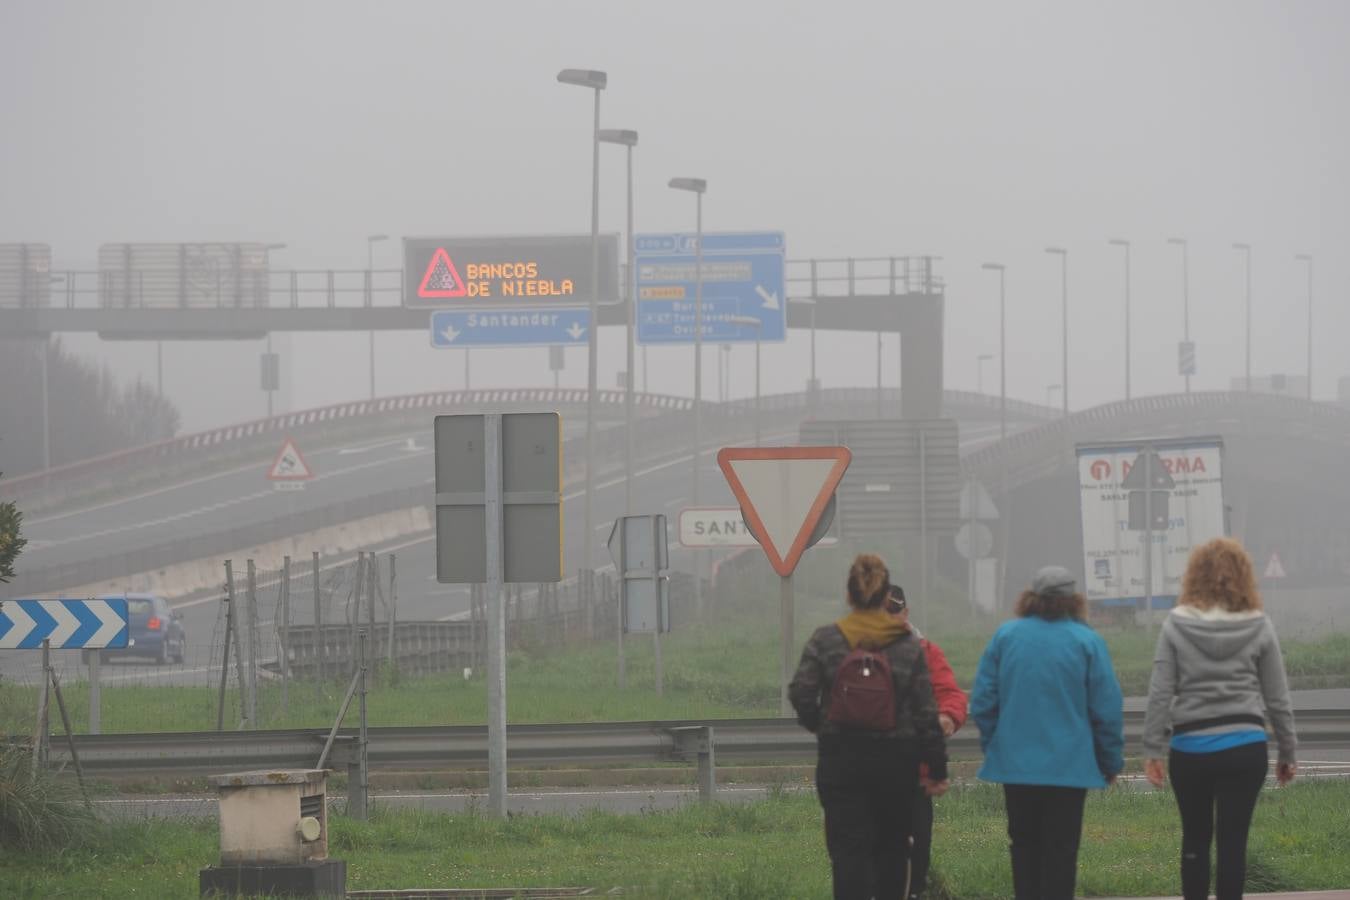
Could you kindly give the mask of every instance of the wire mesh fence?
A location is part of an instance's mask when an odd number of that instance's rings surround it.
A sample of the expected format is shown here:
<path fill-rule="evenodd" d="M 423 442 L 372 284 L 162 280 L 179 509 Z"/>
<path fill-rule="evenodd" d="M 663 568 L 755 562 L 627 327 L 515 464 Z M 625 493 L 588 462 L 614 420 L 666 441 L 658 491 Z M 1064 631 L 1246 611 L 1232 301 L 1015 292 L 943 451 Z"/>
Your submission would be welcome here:
<path fill-rule="evenodd" d="M 192 603 L 214 607 L 214 616 L 194 614 L 187 625 L 177 614 L 169 627 L 183 630 L 173 653 L 136 656 L 148 646 L 143 640 L 128 651 L 52 652 L 49 663 L 63 685 L 76 732 L 174 732 L 330 725 L 364 646 L 371 687 L 393 686 L 407 679 L 486 669 L 487 616 L 483 586 L 471 586 L 469 609 L 444 621 L 399 621 L 397 559 L 393 554 L 360 553 L 355 560 L 321 562 L 318 554 L 302 559 L 285 558 L 279 567 L 259 568 L 253 560 L 227 561 L 218 595 Z M 620 627 L 619 584 L 613 574 L 584 570 L 558 584 L 504 585 L 508 650 L 528 649 L 617 639 Z M 0 734 L 32 734 L 45 676 L 35 659 L 0 676 Z M 673 590 L 671 606 L 680 607 L 683 591 Z"/>

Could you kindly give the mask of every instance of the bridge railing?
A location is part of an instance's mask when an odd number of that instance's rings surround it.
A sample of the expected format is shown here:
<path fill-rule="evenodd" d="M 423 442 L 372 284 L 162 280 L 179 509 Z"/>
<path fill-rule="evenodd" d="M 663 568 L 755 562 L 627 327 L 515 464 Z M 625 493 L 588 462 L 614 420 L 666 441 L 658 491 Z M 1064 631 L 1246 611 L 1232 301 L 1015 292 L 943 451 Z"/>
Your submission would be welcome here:
<path fill-rule="evenodd" d="M 20 306 L 51 306 L 69 308 L 292 308 L 397 307 L 403 303 L 405 273 L 399 269 L 264 269 L 252 272 L 244 289 L 228 279 L 217 279 L 214 284 L 193 280 L 189 291 L 176 290 L 181 273 L 169 269 L 64 270 L 51 272 L 49 290 L 27 292 L 20 297 Z M 786 260 L 785 280 L 788 296 L 802 299 L 867 295 L 939 294 L 945 286 L 935 270 L 936 256 L 885 256 Z M 619 281 L 622 299 L 626 299 L 628 280 L 622 266 Z"/>

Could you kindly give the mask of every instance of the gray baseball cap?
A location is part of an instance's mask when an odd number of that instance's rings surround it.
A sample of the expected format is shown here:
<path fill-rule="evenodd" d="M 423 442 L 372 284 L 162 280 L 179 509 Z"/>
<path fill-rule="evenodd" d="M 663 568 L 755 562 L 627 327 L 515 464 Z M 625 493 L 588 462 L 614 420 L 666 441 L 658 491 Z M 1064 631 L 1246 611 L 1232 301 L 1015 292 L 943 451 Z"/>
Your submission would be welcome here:
<path fill-rule="evenodd" d="M 1074 575 L 1064 567 L 1055 565 L 1042 567 L 1036 574 L 1032 584 L 1032 590 L 1037 594 L 1043 596 L 1069 596 L 1073 594 L 1076 582 Z"/>

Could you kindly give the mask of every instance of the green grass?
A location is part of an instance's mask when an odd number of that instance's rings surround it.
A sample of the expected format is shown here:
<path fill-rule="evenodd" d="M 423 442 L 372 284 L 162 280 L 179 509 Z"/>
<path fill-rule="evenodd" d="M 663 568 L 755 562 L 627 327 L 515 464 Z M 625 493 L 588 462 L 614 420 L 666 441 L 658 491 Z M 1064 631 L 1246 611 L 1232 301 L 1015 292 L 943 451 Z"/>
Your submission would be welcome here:
<path fill-rule="evenodd" d="M 811 794 L 784 794 L 750 805 L 690 806 L 675 812 L 626 815 L 591 812 L 573 816 L 527 816 L 498 821 L 475 815 L 377 811 L 369 823 L 333 817 L 329 853 L 348 862 L 348 889 L 460 887 L 625 886 L 625 897 L 828 898 L 829 868 L 824 848 L 819 807 Z M 11 898 L 171 898 L 195 896 L 197 870 L 216 861 L 218 844 L 215 823 L 148 822 L 106 827 L 92 844 L 47 855 L 0 854 L 0 883 Z M 1264 793 L 1256 814 L 1249 852 L 1249 890 L 1317 890 L 1350 887 L 1350 821 L 1343 812 L 1350 799 L 1350 781 L 1321 781 Z M 1171 795 L 1118 789 L 1090 795 L 1085 817 L 1078 886 L 1081 896 L 1154 896 L 1178 893 L 1179 825 Z M 1001 795 L 995 786 L 981 785 L 957 790 L 938 801 L 934 864 L 939 883 L 934 898 L 991 898 L 1011 896 Z"/>

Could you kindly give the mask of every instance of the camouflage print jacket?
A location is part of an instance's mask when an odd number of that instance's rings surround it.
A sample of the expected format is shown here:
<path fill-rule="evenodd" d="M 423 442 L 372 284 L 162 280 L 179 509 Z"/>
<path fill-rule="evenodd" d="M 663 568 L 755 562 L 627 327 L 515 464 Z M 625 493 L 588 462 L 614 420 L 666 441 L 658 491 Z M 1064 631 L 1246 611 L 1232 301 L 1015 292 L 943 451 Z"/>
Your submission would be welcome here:
<path fill-rule="evenodd" d="M 938 712 L 924 650 L 920 640 L 911 634 L 904 636 L 885 647 L 885 652 L 892 668 L 897 706 L 896 728 L 886 732 L 848 732 L 862 739 L 897 739 L 914 749 L 935 780 L 947 778 L 947 760 L 945 742 L 938 719 Z M 829 706 L 834 675 L 851 649 L 839 628 L 832 624 L 817 629 L 805 645 L 798 668 L 789 686 L 789 698 L 803 727 L 822 738 L 842 733 L 829 719 Z"/>

